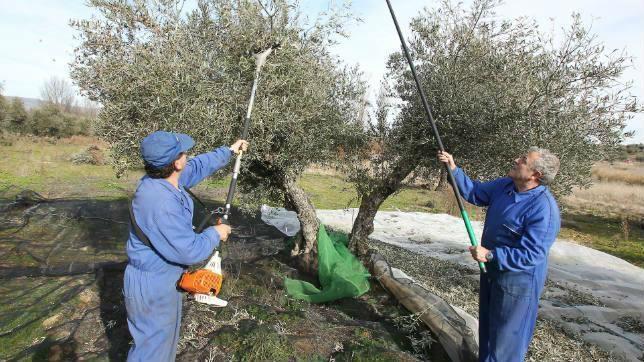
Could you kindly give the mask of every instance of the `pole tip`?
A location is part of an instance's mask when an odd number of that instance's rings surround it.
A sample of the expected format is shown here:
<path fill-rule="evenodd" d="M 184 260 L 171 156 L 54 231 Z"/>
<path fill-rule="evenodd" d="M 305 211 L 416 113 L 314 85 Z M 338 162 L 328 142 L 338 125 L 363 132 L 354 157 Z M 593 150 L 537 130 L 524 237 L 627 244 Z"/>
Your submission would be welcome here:
<path fill-rule="evenodd" d="M 273 50 L 278 49 L 281 47 L 281 43 L 277 42 L 276 42 L 272 44 L 272 45 L 265 49 L 260 51 L 255 52 L 254 56 L 255 58 L 256 64 L 256 68 L 259 69 L 263 66 L 265 62 L 267 57 L 270 55 Z"/>

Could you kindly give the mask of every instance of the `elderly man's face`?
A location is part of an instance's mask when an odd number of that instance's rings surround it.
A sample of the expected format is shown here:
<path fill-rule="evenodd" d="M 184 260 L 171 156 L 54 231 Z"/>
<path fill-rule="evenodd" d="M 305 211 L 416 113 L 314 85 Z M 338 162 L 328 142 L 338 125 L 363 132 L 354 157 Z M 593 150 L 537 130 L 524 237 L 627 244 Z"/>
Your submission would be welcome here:
<path fill-rule="evenodd" d="M 529 153 L 520 157 L 514 160 L 514 165 L 511 169 L 508 174 L 509 177 L 516 181 L 526 182 L 531 180 L 538 181 L 540 175 L 538 172 L 534 171 L 532 167 L 536 159 L 540 156 L 538 152 L 529 152 Z"/>

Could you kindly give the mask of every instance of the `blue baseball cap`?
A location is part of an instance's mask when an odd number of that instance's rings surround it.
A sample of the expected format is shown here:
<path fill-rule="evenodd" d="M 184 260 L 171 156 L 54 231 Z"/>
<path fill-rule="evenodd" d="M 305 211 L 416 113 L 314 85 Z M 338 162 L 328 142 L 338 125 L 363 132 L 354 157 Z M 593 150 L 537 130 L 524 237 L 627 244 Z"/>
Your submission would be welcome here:
<path fill-rule="evenodd" d="M 195 143 L 191 137 L 185 134 L 161 131 L 156 131 L 146 137 L 141 141 L 140 148 L 143 160 L 148 164 L 156 168 L 161 168 L 168 165 L 176 159 L 180 153 L 185 152 L 192 148 Z"/>

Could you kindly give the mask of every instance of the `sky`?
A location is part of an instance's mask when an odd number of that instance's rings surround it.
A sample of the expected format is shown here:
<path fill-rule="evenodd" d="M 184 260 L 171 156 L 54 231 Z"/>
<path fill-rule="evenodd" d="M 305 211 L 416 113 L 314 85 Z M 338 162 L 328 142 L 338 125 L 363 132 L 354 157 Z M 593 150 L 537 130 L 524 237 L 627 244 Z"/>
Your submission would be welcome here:
<path fill-rule="evenodd" d="M 53 76 L 69 79 L 69 64 L 73 58 L 73 49 L 78 43 L 74 37 L 75 32 L 69 25 L 69 20 L 89 18 L 94 11 L 86 6 L 84 0 L 32 0 L 28 1 L 0 0 L 0 34 L 4 35 L 0 47 L 0 81 L 3 85 L 4 95 L 39 98 L 42 85 L 48 79 Z M 556 31 L 570 24 L 571 15 L 574 11 L 580 13 L 585 23 L 592 25 L 592 30 L 605 45 L 607 50 L 624 50 L 634 58 L 633 65 L 622 77 L 622 82 L 631 81 L 635 84 L 632 93 L 644 102 L 644 1 L 640 0 L 507 0 L 497 10 L 498 19 L 525 16 L 533 17 L 543 29 Z M 384 0 L 353 0 L 351 11 L 363 21 L 348 24 L 349 38 L 341 39 L 333 51 L 347 63 L 358 65 L 374 90 L 378 90 L 378 84 L 384 73 L 387 55 L 401 48 L 395 29 Z M 438 0 L 391 0 L 404 35 L 409 36 L 408 22 L 425 7 L 436 6 Z M 340 0 L 300 0 L 305 12 L 313 16 Z M 634 130 L 637 134 L 626 143 L 644 143 L 644 114 L 638 114 L 627 126 L 627 130 Z M 465 5 L 473 0 L 462 0 Z"/>

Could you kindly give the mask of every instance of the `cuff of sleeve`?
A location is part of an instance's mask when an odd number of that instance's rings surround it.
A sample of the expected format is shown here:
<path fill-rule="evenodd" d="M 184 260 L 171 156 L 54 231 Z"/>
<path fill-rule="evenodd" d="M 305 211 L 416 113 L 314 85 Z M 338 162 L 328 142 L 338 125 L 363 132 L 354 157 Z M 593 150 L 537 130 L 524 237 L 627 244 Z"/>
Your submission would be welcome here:
<path fill-rule="evenodd" d="M 223 150 L 229 155 L 233 155 L 234 153 L 231 147 L 226 145 L 223 145 L 213 150 L 212 152 L 215 152 Z"/>
<path fill-rule="evenodd" d="M 220 243 L 220 238 L 219 233 L 213 228 L 215 227 L 207 227 L 202 233 L 202 235 L 206 236 L 208 240 L 212 243 L 212 249 L 217 248 Z"/>
<path fill-rule="evenodd" d="M 225 157 L 225 161 L 226 163 L 230 161 L 230 160 L 234 154 L 232 150 L 229 146 L 223 145 L 213 151 L 213 152 L 217 153 L 221 156 Z"/>
<path fill-rule="evenodd" d="M 491 251 L 493 255 L 493 260 L 491 261 L 497 265 L 499 270 L 502 271 L 504 270 L 503 266 L 504 264 L 502 260 L 505 260 L 505 255 L 504 251 L 500 248 L 495 248 L 491 250 Z"/>

